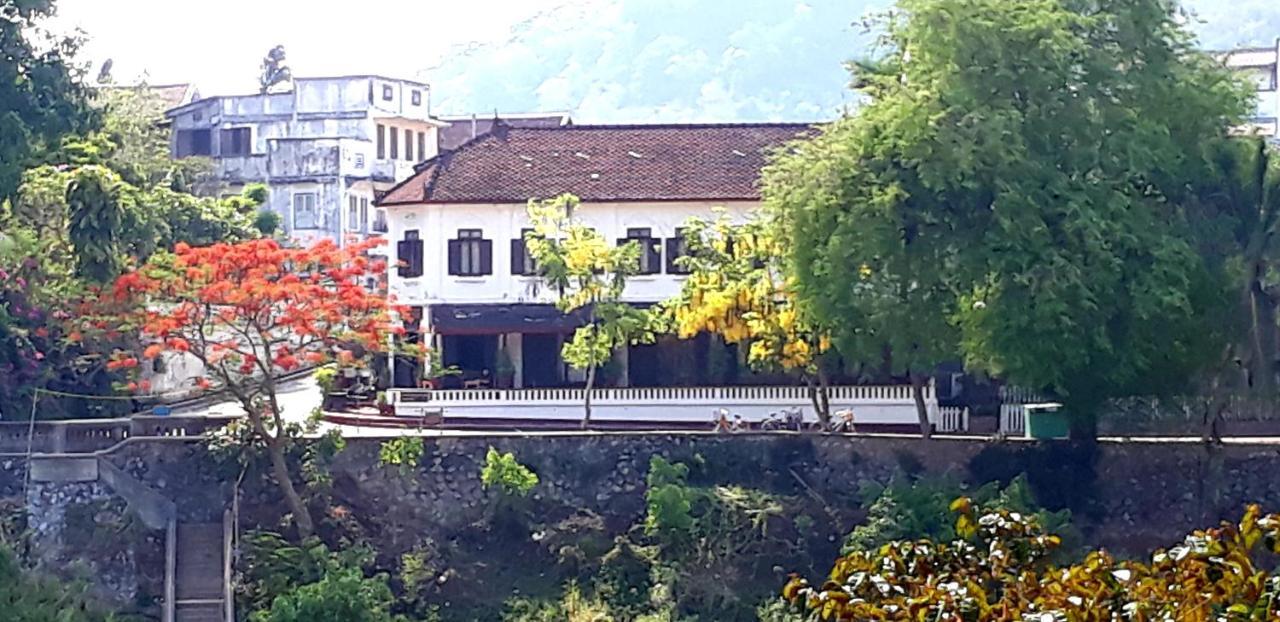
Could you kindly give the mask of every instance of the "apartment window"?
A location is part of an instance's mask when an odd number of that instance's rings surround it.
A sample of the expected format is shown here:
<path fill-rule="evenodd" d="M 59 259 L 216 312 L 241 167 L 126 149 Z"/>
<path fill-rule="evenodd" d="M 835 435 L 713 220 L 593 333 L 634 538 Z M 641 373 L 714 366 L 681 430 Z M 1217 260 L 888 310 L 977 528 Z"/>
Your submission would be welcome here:
<path fill-rule="evenodd" d="M 420 90 L 413 90 L 411 93 L 411 104 L 414 106 L 420 106 L 422 102 L 422 94 Z"/>
<path fill-rule="evenodd" d="M 385 233 L 388 231 L 388 227 L 385 210 L 381 209 L 376 209 L 374 220 L 372 227 L 373 231 L 379 233 Z"/>
<path fill-rule="evenodd" d="M 177 157 L 204 156 L 213 156 L 212 145 L 212 134 L 210 129 L 199 129 L 197 130 L 181 130 L 177 131 L 176 147 Z"/>
<path fill-rule="evenodd" d="M 409 161 L 413 161 L 413 131 L 408 129 L 404 130 L 404 141 L 405 159 Z"/>
<path fill-rule="evenodd" d="M 365 165 L 365 155 L 362 153 L 356 153 L 354 157 L 354 164 L 355 168 L 359 169 L 363 169 Z"/>
<path fill-rule="evenodd" d="M 417 151 L 419 160 L 426 160 L 427 158 L 426 150 L 425 133 L 423 132 L 417 132 Z"/>
<path fill-rule="evenodd" d="M 381 124 L 377 124 L 376 129 L 376 157 L 383 160 L 386 156 L 386 127 Z"/>
<path fill-rule="evenodd" d="M 537 269 L 536 262 L 530 253 L 526 241 L 527 235 L 533 232 L 533 229 L 521 229 L 521 237 L 511 240 L 511 252 L 510 256 L 511 264 L 511 273 L 514 275 L 537 275 Z"/>
<path fill-rule="evenodd" d="M 397 243 L 398 275 L 402 278 L 415 278 L 423 275 L 424 251 L 423 242 L 420 238 L 418 230 L 405 230 L 404 239 Z"/>
<path fill-rule="evenodd" d="M 448 274 L 456 276 L 484 276 L 492 273 L 492 241 L 483 238 L 482 229 L 459 229 L 456 238 L 448 241 Z"/>
<path fill-rule="evenodd" d="M 691 273 L 688 269 L 677 264 L 677 259 L 688 255 L 688 246 L 684 228 L 677 228 L 675 231 L 675 236 L 666 239 L 666 270 L 668 274 L 682 275 Z"/>
<path fill-rule="evenodd" d="M 390 141 L 389 158 L 393 160 L 399 157 L 399 147 L 398 142 L 399 132 L 394 128 L 389 128 Z"/>
<path fill-rule="evenodd" d="M 320 225 L 318 209 L 318 193 L 299 193 L 292 196 L 293 209 L 293 229 L 318 229 Z"/>
<path fill-rule="evenodd" d="M 394 96 L 394 91 L 392 85 L 383 85 L 382 90 L 382 99 L 385 101 L 392 101 Z"/>
<path fill-rule="evenodd" d="M 348 230 L 352 231 L 356 231 L 360 229 L 359 210 L 358 212 L 359 200 L 356 196 L 353 195 L 348 198 Z"/>
<path fill-rule="evenodd" d="M 245 156 L 250 154 L 251 148 L 250 142 L 251 134 L 250 128 L 231 128 L 221 130 L 220 143 L 220 154 L 224 156 Z"/>
<path fill-rule="evenodd" d="M 628 243 L 635 242 L 639 245 L 640 251 L 638 274 L 656 274 L 661 272 L 662 266 L 662 258 L 661 241 L 653 236 L 650 228 L 628 228 L 627 237 L 618 240 L 618 245 L 621 246 Z"/>
<path fill-rule="evenodd" d="M 368 218 L 369 204 L 369 200 L 366 196 L 365 197 L 360 198 L 360 202 L 359 215 L 360 231 L 368 231 L 368 226 L 369 222 Z"/>

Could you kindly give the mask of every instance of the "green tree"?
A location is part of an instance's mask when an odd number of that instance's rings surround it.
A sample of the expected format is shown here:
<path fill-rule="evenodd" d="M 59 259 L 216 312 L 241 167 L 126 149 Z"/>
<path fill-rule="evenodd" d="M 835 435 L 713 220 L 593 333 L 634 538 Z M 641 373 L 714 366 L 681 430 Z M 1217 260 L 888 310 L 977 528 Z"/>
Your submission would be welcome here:
<path fill-rule="evenodd" d="M 77 276 L 96 283 L 105 283 L 119 274 L 122 266 L 123 250 L 120 239 L 122 235 L 125 217 L 120 190 L 122 182 L 114 172 L 102 166 L 93 165 L 79 168 L 71 177 L 67 189 L 67 200 L 69 215 L 69 237 L 75 250 Z"/>
<path fill-rule="evenodd" d="M 94 605 L 94 601 L 81 584 L 71 584 L 41 579 L 23 572 L 14 556 L 5 548 L 0 547 L 0 606 L 5 613 L 5 620 L 11 622 L 110 622 L 114 618 Z"/>
<path fill-rule="evenodd" d="M 96 103 L 102 111 L 102 136 L 113 144 L 104 162 L 131 184 L 141 187 L 164 185 L 176 191 L 211 190 L 208 186 L 214 183 L 212 161 L 206 158 L 190 157 L 175 159 L 170 155 L 170 130 L 165 122 L 165 101 L 156 96 L 146 83 L 138 85 L 100 89 Z M 214 194 L 202 191 L 198 194 Z"/>
<path fill-rule="evenodd" d="M 75 37 L 54 37 L 43 28 L 43 21 L 54 13 L 54 0 L 0 0 L 0 104 L 0 204 L 14 197 L 23 171 L 44 154 L 57 148 L 64 136 L 89 130 L 97 126 L 99 118 L 89 102 L 89 93 L 83 81 L 83 69 L 72 62 L 81 42 Z"/>
<path fill-rule="evenodd" d="M 1200 250 L 1213 271 L 1221 275 L 1227 291 L 1221 292 L 1224 301 L 1234 301 L 1222 315 L 1222 323 L 1234 330 L 1226 339 L 1231 351 L 1224 361 L 1228 367 L 1235 367 L 1235 360 L 1240 359 L 1248 376 L 1233 384 L 1237 389 L 1252 390 L 1265 397 L 1275 393 L 1277 376 L 1280 371 L 1280 274 L 1276 267 L 1280 257 L 1280 158 L 1275 147 L 1260 137 L 1248 136 L 1217 143 L 1208 160 L 1209 173 L 1197 178 L 1192 191 L 1199 202 L 1199 210 L 1192 211 Z"/>
<path fill-rule="evenodd" d="M 269 610 L 251 614 L 252 622 L 391 622 L 397 619 L 390 614 L 390 609 L 395 599 L 384 577 L 366 578 L 360 570 L 352 568 L 330 570 L 320 581 L 299 586 L 288 592 L 277 597 Z"/>
<path fill-rule="evenodd" d="M 788 221 L 798 294 L 819 322 L 831 324 L 837 348 L 847 356 L 848 334 L 868 322 L 856 289 L 845 282 L 865 269 L 888 283 L 872 299 L 885 295 L 902 315 L 883 337 L 905 335 L 891 355 L 914 349 L 913 374 L 951 348 L 952 334 L 967 362 L 1016 383 L 1057 393 L 1076 415 L 1077 433 L 1091 433 L 1097 409 L 1106 398 L 1177 382 L 1203 361 L 1213 308 L 1213 277 L 1191 243 L 1184 190 L 1202 171 L 1205 154 L 1246 111 L 1246 90 L 1223 68 L 1198 50 L 1166 0 L 1098 4 L 1065 0 L 904 0 L 884 19 L 878 57 L 853 64 L 854 84 L 869 100 L 857 115 L 836 122 L 810 143 L 782 156 L 765 185 L 767 199 Z"/>
<path fill-rule="evenodd" d="M 528 247 L 543 279 L 553 291 L 558 292 L 557 307 L 565 313 L 585 312 L 585 324 L 577 329 L 572 339 L 563 345 L 562 358 L 576 369 L 585 370 L 584 413 L 582 428 L 589 427 L 591 415 L 591 397 L 599 367 L 606 363 L 618 349 L 637 342 L 653 341 L 652 321 L 648 312 L 622 301 L 627 279 L 640 271 L 639 247 L 633 242 L 620 246 L 611 246 L 601 234 L 583 224 L 574 214 L 579 205 L 578 198 L 566 194 L 547 201 L 530 201 L 527 211 L 534 229 L 525 236 Z"/>

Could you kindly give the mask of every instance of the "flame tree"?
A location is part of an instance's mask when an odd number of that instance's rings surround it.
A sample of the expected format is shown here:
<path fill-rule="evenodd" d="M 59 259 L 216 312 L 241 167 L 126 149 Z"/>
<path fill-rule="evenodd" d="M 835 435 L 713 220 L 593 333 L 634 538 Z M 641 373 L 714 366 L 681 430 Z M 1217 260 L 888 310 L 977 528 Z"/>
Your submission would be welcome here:
<path fill-rule="evenodd" d="M 278 393 L 278 375 L 309 365 L 319 365 L 334 359 L 350 362 L 358 351 L 378 350 L 404 328 L 393 325 L 393 310 L 386 299 L 366 290 L 362 282 L 385 269 L 384 263 L 370 260 L 364 253 L 377 242 L 351 244 L 342 249 L 327 240 L 306 248 L 285 248 L 270 239 L 195 248 L 179 243 L 173 252 L 156 255 L 140 268 L 119 277 L 114 285 L 114 299 L 126 309 L 117 320 L 122 330 L 139 330 L 147 347 L 139 354 L 116 352 L 112 365 L 117 368 L 130 368 L 168 352 L 186 353 L 203 363 L 206 376 L 196 380 L 199 387 L 221 386 L 242 406 L 254 438 L 267 449 L 273 474 L 286 500 L 299 534 L 305 537 L 314 531 L 309 511 L 292 480 L 286 460 L 290 439 Z"/>

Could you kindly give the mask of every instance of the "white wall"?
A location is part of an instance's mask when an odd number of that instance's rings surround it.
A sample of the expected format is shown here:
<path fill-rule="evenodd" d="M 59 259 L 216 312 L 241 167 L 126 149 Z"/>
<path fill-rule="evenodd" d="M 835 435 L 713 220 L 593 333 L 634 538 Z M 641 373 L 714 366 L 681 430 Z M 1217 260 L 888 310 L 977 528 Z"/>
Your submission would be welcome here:
<path fill-rule="evenodd" d="M 553 297 L 538 286 L 539 278 L 511 275 L 510 240 L 522 237 L 521 230 L 530 227 L 524 204 L 432 204 L 387 207 L 389 226 L 389 250 L 393 255 L 396 242 L 403 239 L 405 230 L 417 229 L 424 242 L 424 274 L 421 278 L 401 279 L 393 265 L 390 269 L 389 284 L 399 303 L 414 306 L 442 303 L 529 303 L 553 301 Z M 736 219 L 741 220 L 759 204 L 755 200 L 728 203 L 700 202 L 610 203 L 585 203 L 579 207 L 576 215 L 611 241 L 626 236 L 627 228 L 650 228 L 653 236 L 664 239 L 675 236 L 675 230 L 692 217 L 715 218 L 714 208 L 723 207 Z M 482 229 L 484 238 L 493 241 L 493 274 L 480 277 L 461 277 L 447 275 L 447 241 L 455 238 L 459 228 Z M 664 243 L 664 273 L 652 275 L 639 275 L 631 278 L 625 294 L 626 299 L 633 302 L 658 302 L 678 293 L 683 276 L 665 274 L 665 247 Z"/>

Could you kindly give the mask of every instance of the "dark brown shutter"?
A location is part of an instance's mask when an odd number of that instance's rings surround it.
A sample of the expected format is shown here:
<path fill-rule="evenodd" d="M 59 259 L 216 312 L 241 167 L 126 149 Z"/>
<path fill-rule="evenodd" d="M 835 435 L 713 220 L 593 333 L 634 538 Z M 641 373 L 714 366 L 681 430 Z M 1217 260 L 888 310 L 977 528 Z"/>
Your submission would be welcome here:
<path fill-rule="evenodd" d="M 649 248 L 649 253 L 647 257 L 648 261 L 645 271 L 646 274 L 656 274 L 661 273 L 663 261 L 662 242 L 660 238 L 647 238 L 642 242 Z"/>
<path fill-rule="evenodd" d="M 447 266 L 449 275 L 459 275 L 461 270 L 461 240 L 454 239 L 448 241 L 447 253 L 448 251 Z"/>
<path fill-rule="evenodd" d="M 677 259 L 684 256 L 685 240 L 683 236 L 678 236 L 666 239 L 666 264 L 668 274 L 689 274 L 688 270 L 682 267 L 677 264 Z"/>
<path fill-rule="evenodd" d="M 424 241 L 420 239 L 410 240 L 410 248 L 412 272 L 411 276 L 418 277 L 424 275 Z"/>
<path fill-rule="evenodd" d="M 492 240 L 484 239 L 479 240 L 480 248 L 480 269 L 478 274 L 483 275 L 488 275 L 492 274 Z"/>
<path fill-rule="evenodd" d="M 411 241 L 407 240 L 397 241 L 397 251 L 396 256 L 398 267 L 398 276 L 401 278 L 410 278 L 412 269 L 411 264 L 411 250 L 410 252 Z"/>
<path fill-rule="evenodd" d="M 524 259 L 525 251 L 525 241 L 521 238 L 511 240 L 510 249 L 510 262 L 511 274 L 516 275 L 525 275 L 524 269 L 525 265 Z"/>

